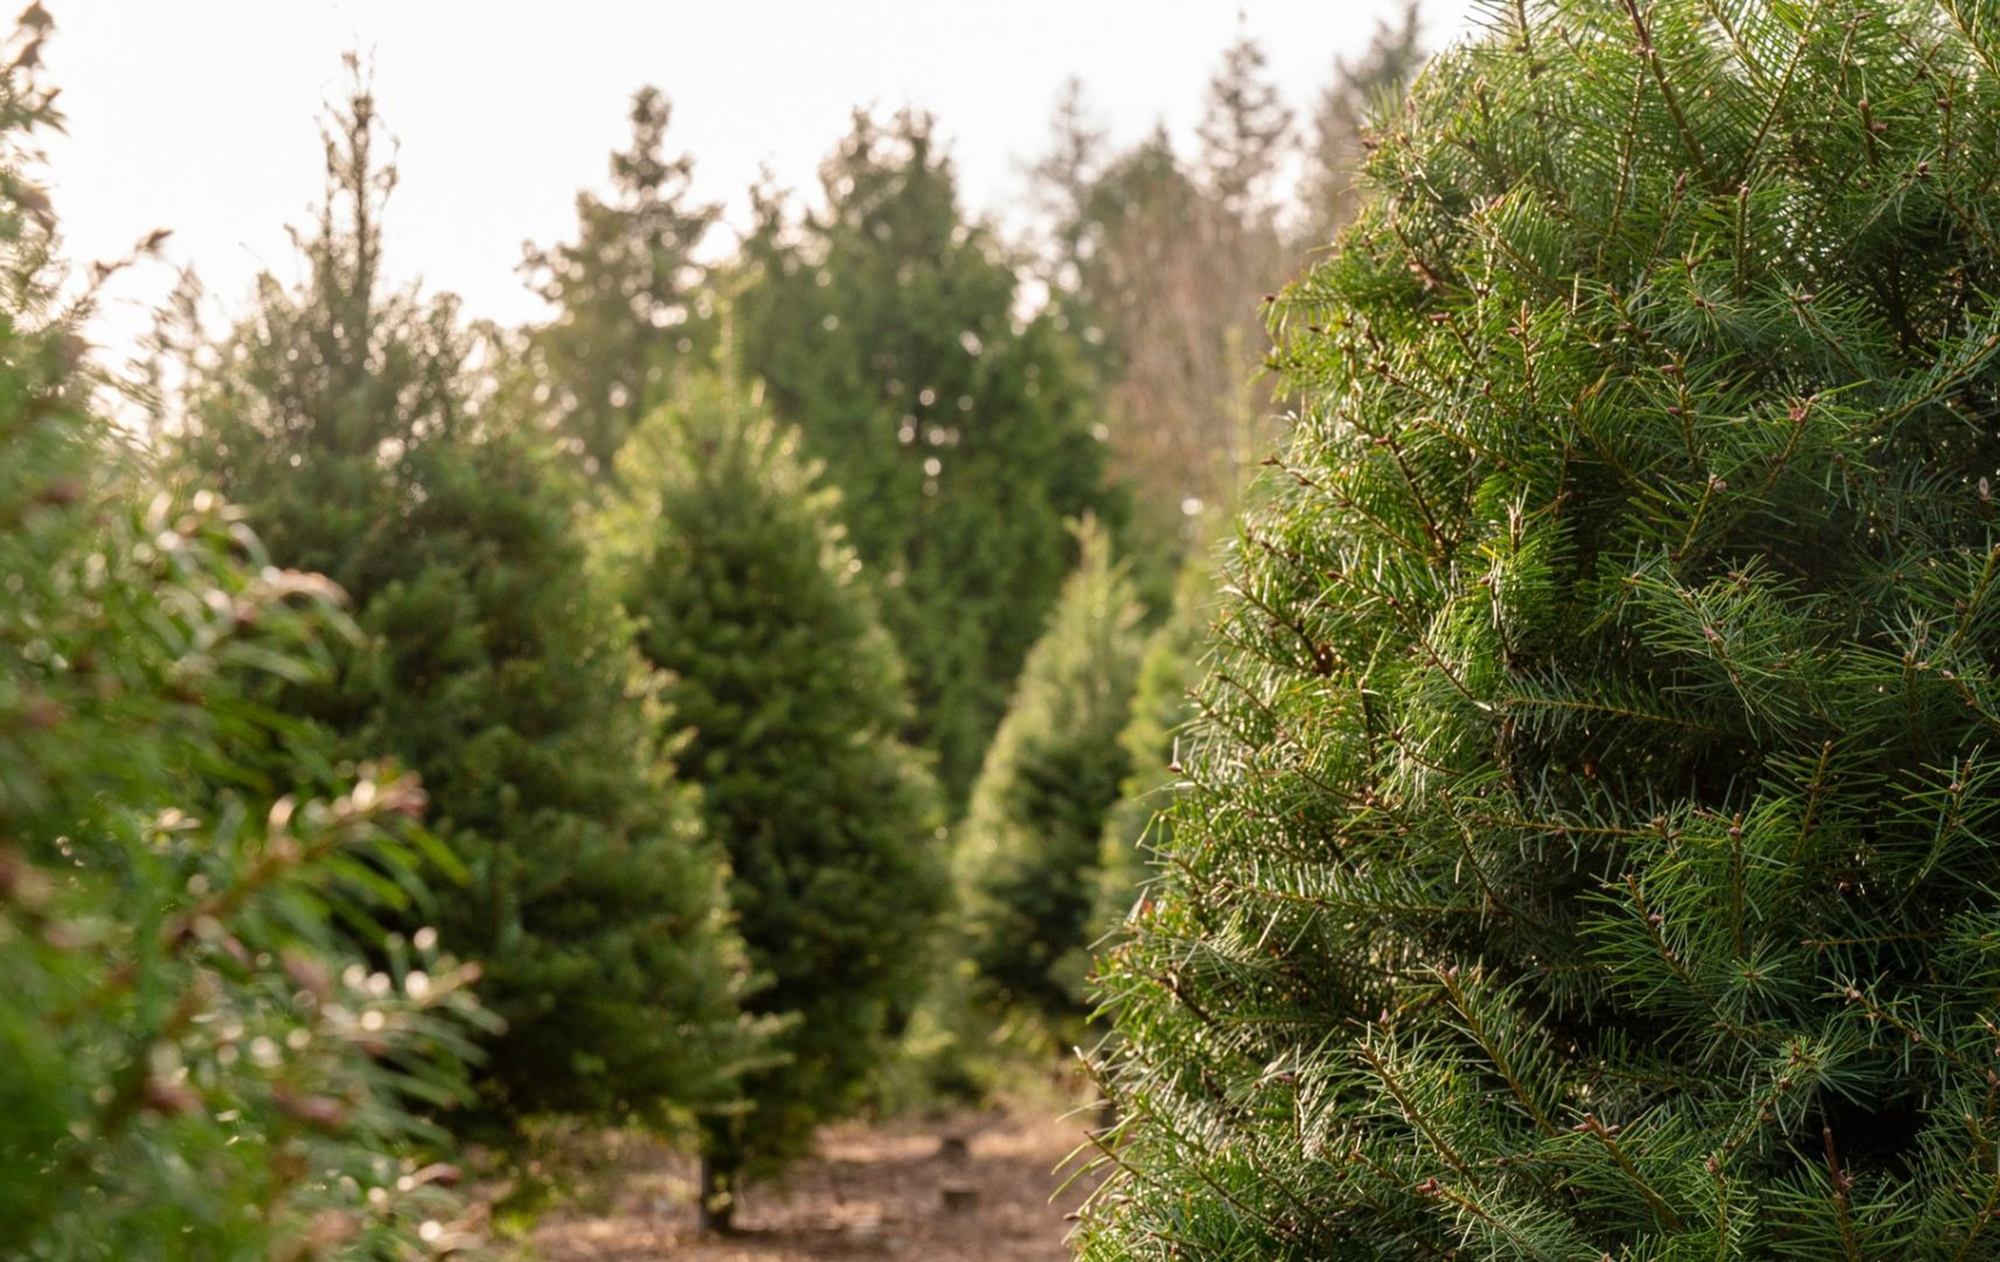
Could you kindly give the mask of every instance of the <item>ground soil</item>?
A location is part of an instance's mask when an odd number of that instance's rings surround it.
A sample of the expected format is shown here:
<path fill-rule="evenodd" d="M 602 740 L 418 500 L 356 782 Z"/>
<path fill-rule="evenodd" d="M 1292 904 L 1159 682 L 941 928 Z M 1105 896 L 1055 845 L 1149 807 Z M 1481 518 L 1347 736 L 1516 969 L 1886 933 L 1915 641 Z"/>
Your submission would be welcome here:
<path fill-rule="evenodd" d="M 1087 1114 L 1063 1119 L 1011 1109 L 829 1128 L 822 1134 L 814 1156 L 800 1163 L 781 1182 L 751 1185 L 743 1195 L 732 1237 L 703 1239 L 695 1230 L 695 1168 L 687 1158 L 650 1144 L 636 1144 L 621 1150 L 598 1205 L 556 1209 L 542 1216 L 530 1240 L 535 1253 L 551 1262 L 630 1262 L 664 1257 L 679 1262 L 815 1262 L 820 1259 L 969 1260 L 976 1262 L 1056 1262 L 1067 1257 L 1068 1217 L 1088 1188 L 1083 1179 L 1063 1189 L 1069 1169 L 1057 1169 L 1084 1139 Z M 973 1202 L 959 1209 L 946 1206 L 947 1190 Z M 949 1139 L 965 1140 L 963 1156 L 947 1152 Z"/>

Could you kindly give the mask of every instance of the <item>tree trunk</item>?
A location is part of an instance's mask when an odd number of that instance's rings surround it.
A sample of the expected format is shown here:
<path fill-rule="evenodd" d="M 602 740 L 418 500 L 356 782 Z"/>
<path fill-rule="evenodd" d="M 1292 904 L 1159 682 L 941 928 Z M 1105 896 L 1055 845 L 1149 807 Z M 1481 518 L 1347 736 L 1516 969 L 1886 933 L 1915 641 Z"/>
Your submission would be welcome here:
<path fill-rule="evenodd" d="M 699 1170 L 698 1226 L 703 1233 L 727 1235 L 734 1231 L 733 1219 L 736 1206 L 736 1171 L 719 1166 L 712 1152 L 702 1151 Z"/>

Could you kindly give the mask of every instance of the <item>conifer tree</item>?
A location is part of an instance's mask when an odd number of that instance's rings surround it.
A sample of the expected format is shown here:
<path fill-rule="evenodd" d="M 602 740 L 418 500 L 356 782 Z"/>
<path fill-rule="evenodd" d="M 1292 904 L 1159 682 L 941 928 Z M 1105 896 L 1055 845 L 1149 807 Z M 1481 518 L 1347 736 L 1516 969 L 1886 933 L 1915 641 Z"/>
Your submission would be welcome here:
<path fill-rule="evenodd" d="M 1199 167 L 1203 179 L 1224 211 L 1246 225 L 1260 223 L 1272 213 L 1274 198 L 1273 182 L 1293 137 L 1293 114 L 1269 76 L 1268 58 L 1260 45 L 1246 34 L 1241 34 L 1224 53 L 1222 62 L 1210 79 L 1198 132 L 1202 143 Z"/>
<path fill-rule="evenodd" d="M 1356 213 L 1367 144 L 1365 124 L 1369 114 L 1400 98 L 1426 59 L 1420 36 L 1419 4 L 1407 0 L 1394 22 L 1379 21 L 1366 51 L 1353 63 L 1343 58 L 1336 60 L 1333 79 L 1322 92 L 1313 114 L 1313 136 L 1306 152 L 1307 166 L 1301 190 L 1305 214 L 1303 244 L 1309 249 L 1323 248 Z"/>
<path fill-rule="evenodd" d="M 487 966 L 486 995 L 508 1027 L 492 1044 L 481 1093 L 503 1119 L 546 1110 L 655 1118 L 668 1108 L 715 1104 L 749 1048 L 735 1002 L 745 972 L 740 943 L 724 924 L 720 864 L 669 764 L 671 734 L 653 699 L 659 682 L 638 660 L 610 597 L 593 583 L 560 467 L 523 424 L 467 406 L 466 339 L 448 298 L 426 303 L 379 281 L 380 213 L 394 174 L 371 158 L 377 132 L 369 96 L 357 90 L 329 143 L 329 192 L 316 229 L 301 239 L 309 280 L 296 291 L 264 278 L 256 312 L 191 371 L 184 447 L 190 466 L 236 496 L 280 563 L 320 569 L 351 595 L 368 645 L 344 657 L 331 684 L 288 689 L 278 701 L 333 732 L 348 755 L 392 753 L 425 777 L 435 830 L 463 857 L 469 878 L 441 893 L 434 912 L 446 943 Z"/>
<path fill-rule="evenodd" d="M 1278 356 L 1305 408 L 1242 546 L 1155 906 L 1105 982 L 1121 1035 L 1102 1069 L 1121 1108 L 1116 1165 L 1081 1234 L 1084 1258 L 1972 1258 L 1995 1254 L 1995 924 L 2000 540 L 1992 504 L 2000 359 L 1993 181 L 2000 176 L 2000 24 L 1984 4 L 1550 1 L 1493 7 L 1488 36 L 1432 63 L 1370 164 L 1378 199 L 1275 311 Z"/>
<path fill-rule="evenodd" d="M 1051 212 L 1044 228 L 1055 311 L 1083 343 L 1104 407 L 1113 472 L 1133 493 L 1128 550 L 1150 607 L 1170 605 L 1178 563 L 1200 547 L 1216 514 L 1231 512 L 1248 463 L 1263 449 L 1267 387 L 1260 378 L 1261 304 L 1290 267 L 1289 249 L 1281 233 L 1276 184 L 1291 144 L 1291 116 L 1269 76 L 1267 58 L 1258 43 L 1243 37 L 1228 49 L 1207 86 L 1198 148 L 1191 157 L 1178 154 L 1163 127 L 1123 153 L 1105 155 L 1076 92 L 1059 99 L 1051 151 L 1033 168 L 1038 198 Z"/>
<path fill-rule="evenodd" d="M 1119 800 L 1107 815 L 1098 862 L 1097 909 L 1092 918 L 1101 933 L 1126 921 L 1152 874 L 1154 853 L 1166 849 L 1173 795 L 1180 779 L 1179 750 L 1183 728 L 1195 717 L 1190 693 L 1198 682 L 1216 597 L 1212 558 L 1199 551 L 1181 568 L 1169 614 L 1146 638 L 1139 661 L 1129 714 L 1118 738 L 1128 761 L 1128 772 L 1120 787 Z"/>
<path fill-rule="evenodd" d="M 940 779 L 954 802 L 967 791 L 1027 650 L 1074 557 L 1063 521 L 1092 509 L 1110 513 L 1101 450 L 1072 344 L 1046 317 L 1019 326 L 1016 276 L 987 230 L 960 215 L 952 167 L 935 145 L 930 119 L 905 113 L 886 126 L 857 113 L 852 132 L 821 169 L 827 207 L 792 223 L 774 198 L 760 200 L 759 225 L 745 246 L 748 280 L 739 309 L 744 367 L 766 382 L 774 415 L 800 429 L 808 449 L 843 493 L 841 518 L 880 595 L 882 614 L 910 670 L 917 742 L 938 753 Z"/>
<path fill-rule="evenodd" d="M 1131 764 L 1120 736 L 1129 716 L 1144 640 L 1139 625 L 1143 613 L 1124 567 L 1115 562 L 1103 528 L 1087 520 L 1079 529 L 1080 556 L 1027 663 L 976 786 L 957 845 L 970 960 L 1001 1001 L 1057 1023 L 1081 1015 L 1089 950 L 1099 928 L 1093 917 L 1101 836 Z"/>
<path fill-rule="evenodd" d="M 164 496 L 126 433 L 93 410 L 97 375 L 81 338 L 96 293 L 61 308 L 51 199 L 32 180 L 36 133 L 61 121 L 32 67 L 51 21 L 33 5 L 0 51 L 0 606 L 0 1145 L 0 1253 L 20 1258 L 398 1256 L 462 1247 L 473 1239 L 438 1155 L 443 1137 L 415 1115 L 462 1093 L 473 976 L 428 941 L 358 940 L 351 927 L 394 907 L 419 871 L 421 788 L 394 768 L 362 766 L 335 780 L 323 751 L 245 696 L 244 681 L 263 676 L 309 677 L 326 668 L 326 643 L 344 630 L 325 580 L 270 567 L 234 512 L 214 495 Z M 323 770 L 289 796 L 257 771 L 270 752 Z M 364 944 L 384 952 L 381 972 L 363 964 Z"/>
<path fill-rule="evenodd" d="M 603 525 L 607 561 L 627 608 L 642 621 L 641 648 L 671 681 L 665 695 L 688 732 L 681 759 L 687 777 L 700 785 L 707 829 L 728 855 L 731 900 L 762 984 L 753 1005 L 789 1023 L 773 1048 L 783 1063 L 744 1079 L 743 1108 L 706 1126 L 706 1204 L 717 1226 L 728 1226 L 738 1177 L 801 1153 L 816 1125 L 859 1104 L 869 1070 L 910 1008 L 926 973 L 925 953 L 946 889 L 935 781 L 899 735 L 909 716 L 900 665 L 834 517 L 838 498 L 800 454 L 800 441 L 716 373 L 687 381 L 678 400 L 646 420 L 629 445 L 618 472 L 627 495 Z"/>
<path fill-rule="evenodd" d="M 577 239 L 548 249 L 529 247 L 523 267 L 534 290 L 557 309 L 556 317 L 528 334 L 529 375 L 547 400 L 540 406 L 592 475 L 609 475 L 618 448 L 639 419 L 670 394 L 675 364 L 703 362 L 713 345 L 713 313 L 702 287 L 705 273 L 694 252 L 720 216 L 719 205 L 689 200 L 693 164 L 689 156 L 666 157 L 664 141 L 672 107 L 659 89 L 645 86 L 633 96 L 631 147 L 610 156 L 614 195 L 609 201 L 587 191 L 576 196 Z"/>

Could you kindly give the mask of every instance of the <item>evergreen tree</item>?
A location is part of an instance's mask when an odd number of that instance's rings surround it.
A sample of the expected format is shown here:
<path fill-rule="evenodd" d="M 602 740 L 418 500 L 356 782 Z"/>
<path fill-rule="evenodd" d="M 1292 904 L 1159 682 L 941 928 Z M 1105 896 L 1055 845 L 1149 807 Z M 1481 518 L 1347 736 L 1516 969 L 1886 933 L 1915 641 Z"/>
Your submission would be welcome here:
<path fill-rule="evenodd" d="M 1177 566 L 1209 536 L 1214 515 L 1231 511 L 1251 453 L 1262 449 L 1266 390 L 1260 381 L 1261 304 L 1290 267 L 1290 253 L 1280 231 L 1275 185 L 1291 143 L 1291 117 L 1269 77 L 1265 54 L 1245 36 L 1230 47 L 1208 84 L 1198 150 L 1190 159 L 1177 154 L 1163 127 L 1124 153 L 1103 156 L 1075 93 L 1059 100 L 1051 151 L 1033 168 L 1039 200 L 1049 209 L 1045 232 L 1055 310 L 1085 346 L 1104 405 L 1114 473 L 1132 492 L 1131 554 L 1150 606 L 1163 609 L 1170 603 Z"/>
<path fill-rule="evenodd" d="M 642 620 L 641 647 L 671 681 L 665 696 L 689 731 L 681 758 L 687 776 L 700 784 L 706 826 L 730 859 L 731 899 L 763 985 L 754 1004 L 790 1022 L 775 1048 L 785 1063 L 745 1079 L 745 1108 L 707 1126 L 708 1205 L 720 1225 L 727 1226 L 738 1174 L 797 1155 L 818 1123 L 854 1108 L 873 1064 L 914 1000 L 925 972 L 923 956 L 945 893 L 935 784 L 917 756 L 898 736 L 908 717 L 900 665 L 834 519 L 838 499 L 799 454 L 799 440 L 713 374 L 688 382 L 678 402 L 649 418 L 629 445 L 618 472 L 628 494 L 602 533 L 625 606 Z"/>
<path fill-rule="evenodd" d="M 676 363 L 703 362 L 713 344 L 713 313 L 702 285 L 706 272 L 693 255 L 720 215 L 718 204 L 690 202 L 691 158 L 666 158 L 664 141 L 671 103 L 657 88 L 645 87 L 633 96 L 631 147 L 611 156 L 614 197 L 607 201 L 587 191 L 577 194 L 577 240 L 548 249 L 529 247 L 523 267 L 535 291 L 558 310 L 553 320 L 529 333 L 529 371 L 542 406 L 591 474 L 609 474 L 617 451 L 639 419 L 670 393 Z"/>
<path fill-rule="evenodd" d="M 323 752 L 246 697 L 240 684 L 254 675 L 313 676 L 343 627 L 324 579 L 270 568 L 232 510 L 207 492 L 180 503 L 160 493 L 126 434 L 92 409 L 95 378 L 80 337 L 95 296 L 59 311 L 51 202 L 29 179 L 35 133 L 61 121 L 31 71 L 50 20 L 34 5 L 0 52 L 0 581 L 0 1098 L 0 1253 L 18 1258 L 400 1256 L 464 1246 L 472 1239 L 444 1165 L 420 1162 L 443 1138 L 414 1114 L 462 1093 L 473 971 L 438 955 L 429 939 L 374 941 L 389 967 L 373 972 L 347 929 L 401 902 L 419 870 L 421 789 L 391 768 L 361 766 L 335 781 Z M 273 748 L 301 765 L 302 793 L 283 795 L 256 768 Z"/>
<path fill-rule="evenodd" d="M 1081 564 L 1068 581 L 1028 661 L 975 788 L 958 844 L 970 960 L 1002 1001 L 1057 1022 L 1080 1015 L 1089 949 L 1099 930 L 1094 920 L 1100 840 L 1131 763 L 1119 736 L 1128 719 L 1143 643 L 1140 606 L 1124 567 L 1115 563 L 1103 530 L 1087 520 L 1079 532 Z"/>
<path fill-rule="evenodd" d="M 1246 34 L 1241 34 L 1224 53 L 1222 63 L 1210 79 L 1198 131 L 1201 141 L 1200 172 L 1223 211 L 1245 224 L 1260 224 L 1272 214 L 1275 200 L 1272 184 L 1293 140 L 1293 115 L 1268 73 L 1268 59 L 1261 46 Z"/>
<path fill-rule="evenodd" d="M 745 367 L 766 382 L 776 417 L 797 427 L 844 496 L 840 512 L 858 555 L 873 573 L 884 617 L 908 664 L 916 709 L 913 736 L 938 754 L 940 778 L 953 801 L 963 799 L 1005 704 L 1011 684 L 1073 557 L 1063 520 L 1107 504 L 1101 452 L 1071 344 L 1047 317 L 1020 323 L 1015 273 L 987 231 L 960 216 L 951 164 L 936 150 L 929 119 L 904 113 L 886 128 L 858 113 L 853 131 L 821 171 L 827 207 L 791 224 L 775 199 L 760 199 L 759 224 L 744 248 L 749 275 L 740 310 Z"/>
<path fill-rule="evenodd" d="M 1403 95 L 1426 58 L 1420 37 L 1419 4 L 1407 0 L 1394 23 L 1379 21 L 1366 52 L 1355 62 L 1337 59 L 1332 82 L 1322 92 L 1313 115 L 1313 139 L 1306 152 L 1307 168 L 1301 193 L 1305 211 L 1304 244 L 1308 249 L 1324 246 L 1357 212 L 1361 171 L 1366 157 L 1368 117 Z"/>
<path fill-rule="evenodd" d="M 347 752 L 391 752 L 425 776 L 437 831 L 465 859 L 470 879 L 440 897 L 436 914 L 447 943 L 487 965 L 486 994 L 508 1028 L 493 1044 L 482 1090 L 489 1107 L 506 1118 L 546 1110 L 655 1117 L 670 1106 L 700 1106 L 724 1098 L 749 1036 L 734 1003 L 744 974 L 740 945 L 724 923 L 720 867 L 685 792 L 670 780 L 668 730 L 651 697 L 660 682 L 640 664 L 609 596 L 594 585 L 559 466 L 504 416 L 474 415 L 466 405 L 466 342 L 449 299 L 427 304 L 379 283 L 380 209 L 394 176 L 371 159 L 376 130 L 369 96 L 357 91 L 329 144 L 329 197 L 315 232 L 301 239 L 310 280 L 295 292 L 265 278 L 256 312 L 191 373 L 184 444 L 190 464 L 237 496 L 279 562 L 323 570 L 350 594 L 369 641 L 326 686 L 290 688 L 280 700 L 335 733 Z"/>
<path fill-rule="evenodd" d="M 1127 757 L 1129 771 L 1120 787 L 1120 798 L 1107 817 L 1100 848 L 1096 924 L 1108 930 L 1128 919 L 1153 871 L 1151 855 L 1168 848 L 1172 796 L 1180 780 L 1179 749 L 1182 731 L 1195 716 L 1190 693 L 1200 680 L 1200 670 L 1217 596 L 1210 557 L 1199 551 L 1182 566 L 1169 615 L 1147 636 L 1139 662 L 1129 714 L 1118 740 Z"/>
<path fill-rule="evenodd" d="M 1083 1236 L 1083 1257 L 1924 1258 L 1994 1257 L 1996 779 L 1995 410 L 2000 368 L 1993 181 L 2000 176 L 2000 23 L 1984 4 L 1551 1 L 1496 8 L 1487 39 L 1435 61 L 1370 164 L 1379 198 L 1275 312 L 1280 358 L 1306 407 L 1270 485 L 1276 502 L 1249 522 L 1156 905 L 1106 983 L 1122 1036 L 1104 1068 L 1125 1120 Z"/>

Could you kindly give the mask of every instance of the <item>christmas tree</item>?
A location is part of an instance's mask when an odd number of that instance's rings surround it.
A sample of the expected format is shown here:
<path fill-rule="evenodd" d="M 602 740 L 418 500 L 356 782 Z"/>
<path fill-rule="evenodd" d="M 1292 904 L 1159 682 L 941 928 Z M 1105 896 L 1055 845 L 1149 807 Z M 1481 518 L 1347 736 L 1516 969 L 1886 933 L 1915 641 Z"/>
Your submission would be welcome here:
<path fill-rule="evenodd" d="M 1078 1016 L 1086 1005 L 1083 983 L 1090 947 L 1100 927 L 1093 917 L 1101 836 L 1131 765 L 1121 734 L 1128 720 L 1144 641 L 1139 625 L 1143 613 L 1124 567 L 1114 560 L 1105 531 L 1088 520 L 1078 529 L 1081 561 L 1063 588 L 1043 635 L 1027 659 L 1012 705 L 993 742 L 958 839 L 958 863 L 967 923 L 968 956 L 987 985 L 1005 1003 L 1058 1023 Z"/>
<path fill-rule="evenodd" d="M 329 143 L 329 195 L 316 231 L 302 236 L 309 282 L 293 291 L 266 277 L 256 312 L 189 371 L 183 446 L 189 464 L 238 499 L 280 563 L 322 570 L 350 595 L 368 643 L 342 659 L 331 681 L 288 689 L 274 701 L 332 733 L 349 757 L 389 752 L 422 774 L 432 801 L 431 825 L 465 861 L 466 880 L 440 890 L 433 914 L 447 944 L 486 965 L 485 997 L 508 1025 L 492 1046 L 480 1088 L 489 1110 L 505 1120 L 548 1111 L 655 1118 L 724 1101 L 755 1040 L 736 1009 L 746 971 L 741 944 L 724 921 L 720 865 L 686 790 L 671 777 L 671 728 L 655 701 L 661 681 L 640 662 L 610 597 L 593 582 L 563 469 L 528 422 L 471 405 L 466 364 L 471 346 L 453 307 L 380 284 L 381 210 L 394 173 L 371 158 L 379 133 L 368 95 L 356 92 Z"/>
<path fill-rule="evenodd" d="M 528 332 L 525 377 L 539 393 L 536 411 L 559 432 L 591 476 L 609 476 L 617 452 L 638 421 L 669 394 L 679 364 L 702 362 L 714 343 L 712 299 L 702 288 L 707 269 L 695 261 L 695 252 L 720 215 L 720 206 L 690 200 L 693 162 L 686 154 L 668 158 L 664 147 L 671 105 L 657 88 L 647 87 L 633 95 L 631 146 L 610 156 L 615 195 L 609 201 L 587 191 L 576 196 L 577 239 L 549 249 L 530 247 L 523 268 L 534 290 L 556 308 L 554 319 Z"/>
<path fill-rule="evenodd" d="M 821 169 L 828 206 L 794 223 L 775 199 L 759 199 L 759 225 L 744 245 L 745 284 L 739 308 L 743 366 L 766 383 L 778 419 L 794 425 L 844 497 L 839 511 L 856 553 L 872 574 L 884 618 L 909 668 L 914 705 L 913 736 L 938 755 L 940 778 L 953 804 L 962 803 L 1009 697 L 1012 683 L 1074 558 L 1064 520 L 1108 505 L 1102 453 L 1072 344 L 1047 317 L 1021 323 L 1015 273 L 989 231 L 960 215 L 954 172 L 925 117 L 903 114 L 886 126 L 858 113 L 851 133 Z"/>
<path fill-rule="evenodd" d="M 1363 216 L 1275 308 L 1276 357 L 1303 409 L 1242 537 L 1161 884 L 1104 982 L 1120 1034 L 1101 1066 L 1123 1119 L 1081 1239 L 1083 1257 L 1974 1258 L 1996 1253 L 1996 975 L 2000 558 L 1990 483 L 2000 472 L 2000 315 L 1991 296 L 2000 234 L 2000 19 L 1984 4 L 1554 0 L 1493 6 L 1487 36 L 1429 66 L 1404 112 L 1382 120 Z"/>
<path fill-rule="evenodd" d="M 788 1024 L 774 1046 L 783 1063 L 744 1079 L 742 1108 L 706 1127 L 707 1205 L 716 1226 L 728 1226 L 739 1175 L 799 1154 L 819 1123 L 858 1105 L 871 1067 L 915 1000 L 926 972 L 924 952 L 943 900 L 942 832 L 935 784 L 917 755 L 899 737 L 908 715 L 900 662 L 833 517 L 838 499 L 801 456 L 797 434 L 777 425 L 723 376 L 712 372 L 686 382 L 680 398 L 642 423 L 618 465 L 625 496 L 601 524 L 607 564 L 627 608 L 643 622 L 638 644 L 670 681 L 664 696 L 688 732 L 680 757 L 686 778 L 700 785 L 703 819 L 731 865 L 730 899 L 763 986 L 750 1002 Z"/>
<path fill-rule="evenodd" d="M 466 986 L 476 973 L 439 954 L 432 934 L 409 940 L 356 931 L 403 904 L 421 869 L 423 793 L 414 778 L 381 765 L 331 770 L 328 751 L 250 695 L 259 678 L 315 679 L 329 667 L 328 645 L 351 633 L 324 578 L 272 568 L 237 513 L 214 494 L 164 495 L 128 432 L 94 410 L 99 379 L 81 338 L 99 291 L 63 305 L 51 199 L 34 181 L 34 145 L 61 118 L 32 69 L 51 22 L 33 5 L 0 53 L 0 577 L 0 1093 L 0 1253 L 22 1258 L 408 1256 L 474 1242 L 443 1153 L 444 1137 L 420 1115 L 460 1097 L 477 1011 Z M 260 772 L 275 757 L 296 772 L 284 787 Z"/>

